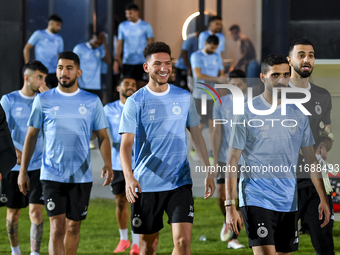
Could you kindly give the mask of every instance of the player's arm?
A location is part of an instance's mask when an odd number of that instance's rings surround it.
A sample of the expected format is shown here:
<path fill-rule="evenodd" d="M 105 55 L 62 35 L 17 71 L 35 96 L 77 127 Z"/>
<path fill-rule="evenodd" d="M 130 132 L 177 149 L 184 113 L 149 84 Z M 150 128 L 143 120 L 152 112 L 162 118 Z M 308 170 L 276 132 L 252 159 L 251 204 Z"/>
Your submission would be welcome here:
<path fill-rule="evenodd" d="M 101 173 L 101 178 L 104 178 L 106 173 L 106 178 L 104 183 L 103 186 L 105 186 L 111 183 L 113 177 L 113 173 L 111 159 L 111 149 L 110 142 L 109 138 L 107 134 L 106 128 L 102 129 L 100 129 L 96 131 L 95 131 L 98 138 L 98 140 L 100 152 L 104 161 L 104 166 Z"/>
<path fill-rule="evenodd" d="M 210 165 L 209 161 L 208 154 L 205 142 L 201 132 L 198 126 L 193 126 L 195 127 L 188 128 L 190 134 L 190 138 L 192 142 L 194 148 L 203 166 L 207 167 L 207 169 Z M 207 175 L 205 181 L 205 194 L 204 198 L 206 199 L 212 196 L 215 190 L 215 186 L 214 179 L 211 172 L 207 170 Z"/>
<path fill-rule="evenodd" d="M 226 223 L 229 229 L 235 234 L 240 235 L 238 228 L 242 229 L 242 220 L 239 213 L 237 212 L 235 204 L 235 196 L 237 181 L 237 176 L 238 162 L 241 155 L 242 150 L 231 147 L 229 147 L 227 162 L 227 168 L 225 180 L 226 204 L 225 202 L 226 216 Z"/>
<path fill-rule="evenodd" d="M 311 171 L 311 179 L 315 188 L 316 188 L 318 194 L 320 199 L 319 210 L 319 218 L 321 221 L 324 215 L 324 221 L 321 225 L 321 229 L 322 228 L 327 225 L 330 219 L 330 211 L 327 194 L 326 193 L 322 177 L 320 171 L 317 171 L 317 160 L 315 156 L 314 150 L 312 146 L 307 146 L 309 147 L 302 147 L 301 149 L 306 160 L 306 164 L 308 165 L 310 169 L 314 169 L 316 171 Z"/>
<path fill-rule="evenodd" d="M 25 140 L 23 148 L 21 161 L 21 165 L 18 178 L 18 184 L 20 191 L 21 192 L 25 195 L 27 195 L 27 191 L 30 189 L 29 184 L 29 178 L 27 174 L 27 171 L 29 164 L 30 161 L 35 149 L 38 136 L 40 129 L 35 128 L 29 125 Z"/>
<path fill-rule="evenodd" d="M 30 56 L 30 49 L 34 46 L 28 43 L 26 43 L 26 45 L 24 47 L 23 52 L 24 62 L 27 63 L 29 62 Z"/>
<path fill-rule="evenodd" d="M 106 37 L 105 37 L 104 33 L 101 32 L 99 35 L 99 39 L 100 37 L 102 41 L 104 46 L 105 51 L 105 55 L 101 60 L 106 63 L 109 64 L 110 64 L 111 60 L 111 58 L 109 52 L 108 46 L 106 41 Z"/>
<path fill-rule="evenodd" d="M 135 198 L 138 198 L 138 196 L 136 192 L 135 193 L 135 188 L 138 188 L 138 192 L 141 193 L 141 187 L 138 181 L 134 178 L 132 170 L 132 149 L 135 135 L 131 133 L 123 133 L 121 136 L 120 157 L 122 167 L 126 183 L 126 195 L 127 199 L 130 203 L 134 203 L 135 202 Z"/>
<path fill-rule="evenodd" d="M 215 125 L 212 132 L 212 149 L 213 153 L 214 163 L 216 166 L 218 163 L 218 157 L 220 149 L 221 143 L 221 125 Z"/>
<path fill-rule="evenodd" d="M 183 49 L 181 55 L 182 58 L 184 63 L 186 66 L 188 70 L 188 73 L 191 77 L 192 75 L 192 71 L 190 63 L 188 56 L 188 51 Z"/>
<path fill-rule="evenodd" d="M 119 73 L 119 67 L 122 66 L 122 60 L 121 56 L 123 47 L 123 42 L 125 41 L 121 40 L 118 40 L 118 42 L 116 48 L 115 57 L 113 66 L 113 70 L 115 73 Z"/>

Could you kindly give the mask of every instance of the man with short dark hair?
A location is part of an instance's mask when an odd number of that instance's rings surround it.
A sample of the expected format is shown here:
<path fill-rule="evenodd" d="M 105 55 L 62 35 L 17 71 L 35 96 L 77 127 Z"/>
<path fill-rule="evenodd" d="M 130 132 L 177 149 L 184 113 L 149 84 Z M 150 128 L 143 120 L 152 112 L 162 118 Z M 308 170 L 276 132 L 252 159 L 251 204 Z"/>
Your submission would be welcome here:
<path fill-rule="evenodd" d="M 241 166 L 239 201 L 249 241 L 249 245 L 253 250 L 253 254 L 288 254 L 297 250 L 299 241 L 298 237 L 296 217 L 297 205 L 296 174 L 295 174 L 299 151 L 301 149 L 309 166 L 316 167 L 317 161 L 315 157 L 313 147 L 314 141 L 307 116 L 295 105 L 286 104 L 286 115 L 281 115 L 281 89 L 288 86 L 290 74 L 288 61 L 283 55 L 273 54 L 268 56 L 262 61 L 260 78 L 265 85 L 264 93 L 252 99 L 252 106 L 257 110 L 265 111 L 272 110 L 271 114 L 261 115 L 253 113 L 248 105 L 244 105 L 244 115 L 234 115 L 227 162 L 228 169 L 225 182 L 226 188 L 226 223 L 229 229 L 238 235 L 242 224 L 241 218 L 235 207 L 235 190 L 237 174 L 233 169 L 237 169 L 238 162 L 242 152 L 243 167 Z M 321 227 L 325 227 L 329 221 L 330 215 L 327 196 L 320 173 L 315 171 L 312 175 L 312 180 L 320 199 L 318 214 L 323 220 Z"/>
<path fill-rule="evenodd" d="M 122 68 L 123 76 L 129 75 L 137 80 L 138 89 L 142 87 L 146 84 L 147 76 L 143 69 L 143 64 L 145 60 L 143 56 L 143 51 L 146 46 L 154 40 L 153 30 L 150 24 L 144 21 L 139 18 L 139 8 L 136 4 L 132 4 L 128 4 L 125 8 L 125 15 L 128 20 L 119 24 L 118 31 L 118 43 L 116 49 L 114 68 L 115 73 L 119 73 L 119 66 L 123 67 Z M 123 52 L 123 59 L 121 56 Z"/>
<path fill-rule="evenodd" d="M 101 174 L 102 179 L 106 176 L 103 186 L 108 185 L 112 180 L 113 174 L 111 164 L 111 158 L 110 141 L 106 131 L 108 126 L 101 101 L 96 95 L 78 88 L 78 79 L 82 73 L 78 56 L 72 52 L 61 52 L 59 56 L 57 71 L 57 75 L 59 83 L 58 87 L 38 95 L 34 100 L 28 124 L 29 125 L 22 153 L 22 161 L 18 181 L 20 191 L 26 195 L 30 187 L 27 173 L 28 163 L 35 147 L 38 134 L 41 128 L 44 136 L 44 148 L 40 179 L 43 189 L 45 205 L 50 221 L 49 255 L 75 255 L 78 247 L 81 221 L 86 218 L 93 179 L 92 175 L 91 156 L 89 145 L 92 131 L 96 132 L 99 143 L 99 147 L 104 163 Z"/>
<path fill-rule="evenodd" d="M 210 35 L 214 35 L 218 37 L 219 41 L 218 46 L 216 50 L 216 53 L 220 54 L 222 59 L 223 59 L 223 53 L 225 50 L 225 36 L 221 33 L 222 25 L 222 18 L 218 16 L 213 16 L 209 18 L 208 23 L 208 30 L 204 31 L 199 34 L 198 43 L 198 48 L 199 50 L 204 48 L 207 39 Z"/>
<path fill-rule="evenodd" d="M 192 99 L 189 92 L 168 83 L 169 78 L 172 72 L 171 51 L 169 46 L 162 42 L 155 42 L 148 45 L 143 52 L 147 63 L 143 65 L 145 72 L 149 74 L 149 83 L 127 99 L 124 107 L 119 131 L 122 135 L 120 154 L 122 166 L 126 182 L 126 196 L 128 201 L 132 203 L 131 210 L 132 230 L 140 235 L 140 254 L 156 254 L 159 237 L 159 232 L 163 227 L 163 213 L 166 212 L 169 218 L 168 223 L 171 224 L 174 246 L 172 254 L 180 254 L 184 255 L 191 254 L 190 244 L 194 211 L 194 203 L 192 195 L 192 182 L 189 163 L 187 158 L 186 129 L 190 132 L 192 142 L 204 167 L 210 166 L 204 140 L 198 127 L 199 123 L 198 116 Z M 205 183 L 205 198 L 212 196 L 215 189 L 214 181 L 208 168 Z M 134 158 L 135 168 L 133 173 L 131 158 L 133 144 L 135 144 Z"/>
<path fill-rule="evenodd" d="M 303 88 L 309 90 L 311 94 L 311 99 L 302 105 L 312 114 L 309 117 L 309 122 L 315 142 L 314 149 L 317 157 L 320 164 L 324 166 L 327 158 L 327 152 L 332 148 L 333 137 L 330 132 L 331 130 L 331 113 L 332 105 L 330 93 L 325 89 L 309 82 L 309 77 L 314 69 L 315 53 L 313 45 L 311 42 L 305 39 L 296 39 L 289 45 L 289 54 L 287 58 L 291 67 L 291 78 L 288 86 L 295 88 Z M 298 197 L 298 214 L 297 219 L 301 219 L 301 225 L 304 229 L 308 229 L 311 237 L 312 243 L 317 254 L 334 254 L 333 230 L 334 222 L 334 216 L 330 184 L 327 173 L 324 179 L 328 197 L 329 205 L 332 213 L 329 224 L 322 228 L 320 226 L 322 222 L 319 218 L 317 210 L 320 202 L 317 192 L 310 178 L 310 173 L 303 171 L 297 171 L 298 183 L 297 181 Z M 298 163 L 299 169 L 305 169 L 305 159 L 300 153 Z M 290 98 L 300 98 L 299 94 L 290 94 Z M 329 131 L 323 136 L 325 129 Z"/>
<path fill-rule="evenodd" d="M 14 144 L 17 156 L 17 165 L 13 167 L 10 173 L 4 179 L 2 183 L 2 192 L 0 202 L 0 207 L 2 203 L 7 207 L 6 226 L 8 235 L 10 242 L 12 253 L 16 255 L 21 254 L 18 237 L 18 222 L 20 215 L 21 209 L 26 208 L 29 204 L 29 215 L 31 222 L 31 255 L 38 255 L 39 253 L 43 230 L 43 204 L 44 202 L 42 189 L 40 181 L 40 170 L 42 162 L 43 138 L 41 133 L 39 133 L 36 147 L 28 167 L 28 174 L 30 178 L 30 184 L 31 188 L 26 197 L 19 190 L 17 183 L 22 156 L 22 151 L 26 134 L 28 129 L 27 124 L 30 115 L 33 102 L 37 93 L 49 90 L 45 82 L 45 78 L 48 73 L 48 69 L 39 61 L 32 61 L 25 64 L 22 71 L 24 82 L 22 89 L 10 93 L 3 96 L 0 101 L 5 113 Z"/>
<path fill-rule="evenodd" d="M 64 50 L 64 44 L 63 40 L 61 36 L 57 34 L 60 30 L 62 25 L 62 19 L 58 15 L 54 14 L 48 17 L 48 27 L 44 30 L 39 30 L 35 31 L 29 39 L 25 46 L 23 52 L 25 64 L 30 60 L 30 49 L 35 47 L 35 60 L 41 61 L 47 68 L 49 72 L 46 78 L 46 83 L 51 87 L 58 87 L 58 81 L 56 77 L 56 71 L 58 58 L 58 54 Z"/>
<path fill-rule="evenodd" d="M 117 90 L 119 93 L 119 100 L 105 105 L 104 110 L 107 120 L 109 124 L 112 141 L 111 154 L 112 167 L 114 171 L 114 177 L 110 185 L 112 193 L 114 194 L 116 202 L 116 217 L 119 225 L 120 241 L 113 253 L 123 252 L 131 246 L 128 236 L 128 228 L 127 223 L 129 218 L 128 203 L 125 191 L 125 180 L 120 160 L 120 153 L 119 153 L 121 142 L 121 136 L 118 132 L 124 105 L 125 105 L 127 98 L 137 91 L 137 84 L 135 79 L 129 76 L 124 76 L 118 83 Z M 139 254 L 139 235 L 131 231 L 132 239 L 132 243 L 130 253 L 131 255 L 135 255 Z M 135 169 L 133 165 L 131 169 Z"/>
<path fill-rule="evenodd" d="M 82 71 L 82 75 L 78 78 L 79 87 L 87 91 L 96 94 L 102 100 L 101 75 L 101 64 L 103 60 L 108 65 L 111 61 L 105 35 L 102 33 L 97 33 L 92 35 L 89 41 L 85 43 L 78 44 L 74 47 L 73 52 L 77 54 L 80 60 L 80 68 Z"/>

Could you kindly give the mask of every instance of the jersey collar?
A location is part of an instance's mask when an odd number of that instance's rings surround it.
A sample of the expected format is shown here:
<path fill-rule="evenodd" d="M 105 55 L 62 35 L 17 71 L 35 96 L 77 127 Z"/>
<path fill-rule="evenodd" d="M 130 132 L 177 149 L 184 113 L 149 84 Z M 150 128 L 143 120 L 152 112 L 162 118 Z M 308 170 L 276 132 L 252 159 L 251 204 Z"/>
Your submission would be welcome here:
<path fill-rule="evenodd" d="M 289 82 L 289 86 L 292 88 L 299 88 L 297 87 L 296 87 L 290 80 Z M 311 89 L 311 85 L 309 81 L 308 83 L 308 87 L 305 89 L 310 90 Z"/>
<path fill-rule="evenodd" d="M 130 25 L 138 25 L 141 21 L 140 17 L 137 22 L 135 22 L 129 21 Z"/>
<path fill-rule="evenodd" d="M 168 87 L 166 91 L 162 92 L 155 92 L 150 89 L 148 85 L 145 86 L 148 91 L 153 95 L 158 96 L 163 96 L 167 95 L 170 91 L 170 85 L 168 82 Z"/>
<path fill-rule="evenodd" d="M 266 100 L 263 96 L 263 93 L 262 95 L 261 93 L 260 98 L 266 107 L 267 106 L 269 109 L 273 106 L 268 102 Z M 280 109 L 281 108 L 281 104 L 279 105 L 277 105 L 276 109 Z"/>
<path fill-rule="evenodd" d="M 52 36 L 55 35 L 47 29 L 45 29 L 46 33 Z"/>
<path fill-rule="evenodd" d="M 58 93 L 59 93 L 64 96 L 68 96 L 69 97 L 77 95 L 80 91 L 79 87 L 75 92 L 69 93 L 68 93 L 61 91 L 59 87 L 56 88 L 56 89 Z"/>
<path fill-rule="evenodd" d="M 86 46 L 90 49 L 93 49 L 89 42 L 86 42 Z"/>

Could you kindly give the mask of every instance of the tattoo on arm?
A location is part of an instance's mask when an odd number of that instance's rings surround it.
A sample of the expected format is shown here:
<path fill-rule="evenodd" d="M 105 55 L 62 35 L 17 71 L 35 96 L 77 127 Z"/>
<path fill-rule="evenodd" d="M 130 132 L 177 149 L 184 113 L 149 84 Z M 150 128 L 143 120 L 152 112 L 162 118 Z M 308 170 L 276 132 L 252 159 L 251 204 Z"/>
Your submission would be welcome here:
<path fill-rule="evenodd" d="M 19 245 L 18 236 L 18 223 L 14 224 L 13 224 L 7 219 L 6 220 L 6 226 L 9 239 L 12 247 L 15 247 Z"/>
<path fill-rule="evenodd" d="M 39 253 L 40 249 L 41 242 L 42 238 L 43 230 L 43 223 L 42 221 L 39 225 L 32 223 L 31 224 L 31 230 L 30 234 L 31 242 L 31 251 Z"/>

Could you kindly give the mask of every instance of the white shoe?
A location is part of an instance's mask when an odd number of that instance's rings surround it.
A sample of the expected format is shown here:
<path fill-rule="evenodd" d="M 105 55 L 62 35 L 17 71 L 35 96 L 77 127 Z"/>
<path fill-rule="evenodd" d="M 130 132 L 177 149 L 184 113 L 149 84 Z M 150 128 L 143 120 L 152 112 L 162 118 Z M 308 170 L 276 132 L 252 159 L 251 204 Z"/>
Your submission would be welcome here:
<path fill-rule="evenodd" d="M 240 242 L 236 239 L 233 239 L 229 241 L 228 244 L 228 248 L 231 249 L 238 249 L 245 248 L 245 246 L 239 243 Z"/>
<path fill-rule="evenodd" d="M 223 226 L 220 233 L 220 237 L 221 241 L 225 242 L 226 241 L 230 239 L 232 235 L 232 232 L 228 229 L 226 224 L 225 223 L 224 221 Z"/>

